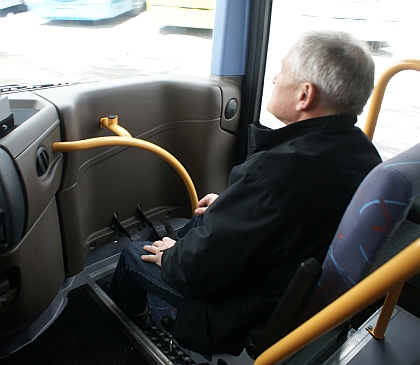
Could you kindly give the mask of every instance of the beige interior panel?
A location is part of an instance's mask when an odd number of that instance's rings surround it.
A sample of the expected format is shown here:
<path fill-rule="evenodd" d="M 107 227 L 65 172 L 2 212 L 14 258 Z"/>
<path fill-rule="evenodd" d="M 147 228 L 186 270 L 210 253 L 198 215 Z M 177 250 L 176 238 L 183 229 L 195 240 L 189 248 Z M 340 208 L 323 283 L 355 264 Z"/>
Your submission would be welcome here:
<path fill-rule="evenodd" d="M 239 101 L 240 89 L 232 83 L 227 84 L 225 96 L 223 85 L 212 80 L 178 77 L 145 77 L 119 81 L 84 84 L 68 88 L 46 90 L 38 93 L 55 105 L 60 116 L 63 142 L 115 135 L 108 130 L 100 127 L 100 118 L 110 115 L 118 115 L 120 125 L 135 137 L 149 141 L 163 148 L 176 157 L 189 173 L 200 197 L 209 192 L 220 192 L 227 186 L 228 176 L 232 165 L 235 137 L 232 131 L 227 131 L 221 126 L 227 97 L 231 98 L 233 93 Z M 66 263 L 67 276 L 75 275 L 83 269 L 85 255 L 116 238 L 116 233 L 112 226 L 112 215 L 117 211 L 120 222 L 127 228 L 142 228 L 135 209 L 139 203 L 150 220 L 160 219 L 173 216 L 192 217 L 191 204 L 184 184 L 172 166 L 150 152 L 133 148 L 113 146 L 65 153 L 65 167 L 60 190 L 57 195 Z M 239 115 L 231 119 L 233 125 Z"/>
<path fill-rule="evenodd" d="M 174 156 L 187 169 L 199 198 L 209 192 L 219 193 L 226 187 L 233 160 L 239 111 L 226 117 L 225 110 L 230 99 L 240 100 L 240 86 L 236 80 L 166 77 L 143 77 L 114 81 L 82 84 L 13 94 L 8 96 L 18 127 L 0 140 L 1 158 L 12 173 L 20 203 L 13 216 L 19 231 L 13 235 L 13 243 L 0 246 L 0 279 L 6 277 L 11 287 L 16 289 L 10 302 L 0 306 L 0 340 L 26 327 L 44 313 L 59 293 L 65 279 L 82 272 L 88 255 L 90 264 L 100 248 L 115 247 L 113 241 L 118 237 L 111 221 L 115 212 L 125 229 L 142 229 L 142 224 L 136 214 L 137 204 L 141 205 L 147 217 L 151 220 L 173 217 L 191 217 L 192 213 L 190 197 L 180 176 L 170 164 L 154 153 L 133 147 L 111 146 L 73 152 L 53 152 L 54 142 L 73 141 L 115 135 L 107 129 L 100 127 L 100 118 L 112 115 L 118 115 L 120 125 L 135 137 L 158 145 Z M 0 173 L 0 198 L 9 192 L 1 183 L 8 180 Z M 9 199 L 1 198 L 0 209 L 13 209 Z"/>
<path fill-rule="evenodd" d="M 8 242 L 5 249 L 0 251 L 0 270 L 3 277 L 3 284 L 9 284 L 13 295 L 9 296 L 10 300 L 0 306 L 0 339 L 6 337 L 31 323 L 48 307 L 60 289 L 65 277 L 64 263 L 56 197 L 61 181 L 63 162 L 62 153 L 52 153 L 52 142 L 60 138 L 60 125 L 55 107 L 41 98 L 31 93 L 20 93 L 9 96 L 11 109 L 14 115 L 17 127 L 7 135 L 0 139 L 0 149 L 9 156 L 17 178 L 16 185 L 20 186 L 24 203 L 19 215 L 23 228 L 15 242 Z M 18 209 L 18 201 L 7 208 L 6 214 L 11 216 L 14 209 Z M 36 168 L 41 151 L 44 158 L 42 168 Z M 15 234 L 9 231 L 5 234 L 7 239 Z"/>

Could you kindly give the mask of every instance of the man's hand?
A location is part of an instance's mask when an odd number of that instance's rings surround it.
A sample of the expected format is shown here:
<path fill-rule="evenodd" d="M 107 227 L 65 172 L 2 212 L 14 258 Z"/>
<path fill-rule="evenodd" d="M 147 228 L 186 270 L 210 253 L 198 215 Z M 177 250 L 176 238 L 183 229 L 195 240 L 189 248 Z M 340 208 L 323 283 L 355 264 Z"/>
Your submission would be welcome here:
<path fill-rule="evenodd" d="M 198 207 L 195 211 L 195 213 L 198 217 L 199 216 L 203 215 L 206 210 L 218 197 L 218 195 L 213 193 L 209 193 L 211 194 L 208 194 L 198 202 Z"/>
<path fill-rule="evenodd" d="M 142 261 L 153 262 L 160 267 L 161 267 L 161 261 L 163 253 L 165 250 L 173 246 L 177 242 L 167 237 L 165 237 L 161 240 L 156 241 L 151 245 L 147 245 L 143 247 L 145 251 L 150 253 L 150 255 L 142 255 L 141 257 Z"/>

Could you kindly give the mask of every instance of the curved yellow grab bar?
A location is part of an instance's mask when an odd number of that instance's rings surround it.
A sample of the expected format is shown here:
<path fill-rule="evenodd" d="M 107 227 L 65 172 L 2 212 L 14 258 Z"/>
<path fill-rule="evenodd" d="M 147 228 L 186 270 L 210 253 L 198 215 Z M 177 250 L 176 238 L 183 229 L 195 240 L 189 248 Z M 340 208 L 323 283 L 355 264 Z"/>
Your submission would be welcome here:
<path fill-rule="evenodd" d="M 373 302 L 381 297 L 388 291 L 396 287 L 420 271 L 420 237 L 406 248 L 374 272 L 321 311 L 315 315 L 264 352 L 255 360 L 254 365 L 274 365 L 295 353 L 321 336 L 353 316 Z"/>
<path fill-rule="evenodd" d="M 98 147 L 111 146 L 124 146 L 135 147 L 155 153 L 169 163 L 179 174 L 187 188 L 192 208 L 192 213 L 194 216 L 194 212 L 198 205 L 198 197 L 193 183 L 188 173 L 181 163 L 172 155 L 164 149 L 152 143 L 142 140 L 125 136 L 116 137 L 111 136 L 109 137 L 100 137 L 78 141 L 68 142 L 57 142 L 53 143 L 52 150 L 55 152 L 69 152 L 89 149 Z"/>
<path fill-rule="evenodd" d="M 106 128 L 113 132 L 114 133 L 119 136 L 133 138 L 131 134 L 124 128 L 119 125 L 118 122 L 118 116 L 116 115 L 109 115 L 111 116 L 101 118 L 100 121 L 100 127 L 102 128 Z"/>
<path fill-rule="evenodd" d="M 372 140 L 383 98 L 384 94 L 388 83 L 393 76 L 399 72 L 405 70 L 413 70 L 420 71 L 420 60 L 403 60 L 389 67 L 381 76 L 376 85 L 373 93 L 371 102 L 366 122 L 364 129 L 365 134 Z"/>

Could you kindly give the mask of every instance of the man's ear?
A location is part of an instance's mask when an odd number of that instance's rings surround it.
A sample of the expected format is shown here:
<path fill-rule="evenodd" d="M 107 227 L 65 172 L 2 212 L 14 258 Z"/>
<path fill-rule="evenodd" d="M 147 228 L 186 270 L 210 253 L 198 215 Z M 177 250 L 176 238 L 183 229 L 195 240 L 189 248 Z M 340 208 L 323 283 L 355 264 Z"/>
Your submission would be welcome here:
<path fill-rule="evenodd" d="M 296 106 L 296 111 L 306 111 L 313 105 L 316 93 L 316 89 L 314 85 L 312 83 L 308 82 L 304 82 L 301 86 L 300 92 L 298 98 L 298 102 Z"/>

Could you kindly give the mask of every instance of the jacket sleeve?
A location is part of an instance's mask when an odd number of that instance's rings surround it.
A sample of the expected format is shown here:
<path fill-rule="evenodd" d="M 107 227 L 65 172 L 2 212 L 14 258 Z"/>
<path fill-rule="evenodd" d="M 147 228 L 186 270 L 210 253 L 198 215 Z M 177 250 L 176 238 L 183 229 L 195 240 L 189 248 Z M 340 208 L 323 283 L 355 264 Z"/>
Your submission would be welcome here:
<path fill-rule="evenodd" d="M 253 265 L 260 265 L 266 254 L 264 244 L 281 222 L 281 216 L 278 210 L 278 204 L 273 204 L 273 196 L 260 175 L 253 169 L 237 167 L 231 175 L 233 182 L 206 211 L 203 218 L 203 225 L 190 231 L 163 255 L 161 275 L 165 281 L 184 296 L 194 299 L 202 300 L 227 291 L 233 286 L 243 281 L 243 272 L 252 271 Z"/>

